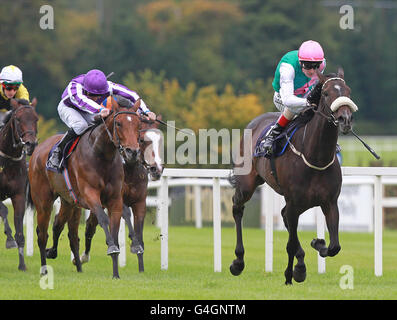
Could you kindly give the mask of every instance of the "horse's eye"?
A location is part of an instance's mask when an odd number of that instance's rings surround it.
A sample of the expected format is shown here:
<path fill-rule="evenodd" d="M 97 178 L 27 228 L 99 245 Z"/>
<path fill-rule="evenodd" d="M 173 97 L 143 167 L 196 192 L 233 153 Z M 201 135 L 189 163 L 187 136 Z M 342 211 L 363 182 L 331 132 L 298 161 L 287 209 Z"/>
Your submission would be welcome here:
<path fill-rule="evenodd" d="M 116 121 L 116 125 L 117 127 L 121 127 L 121 123 Z"/>
<path fill-rule="evenodd" d="M 327 97 L 328 97 L 328 93 L 326 92 L 324 92 L 324 96 Z"/>

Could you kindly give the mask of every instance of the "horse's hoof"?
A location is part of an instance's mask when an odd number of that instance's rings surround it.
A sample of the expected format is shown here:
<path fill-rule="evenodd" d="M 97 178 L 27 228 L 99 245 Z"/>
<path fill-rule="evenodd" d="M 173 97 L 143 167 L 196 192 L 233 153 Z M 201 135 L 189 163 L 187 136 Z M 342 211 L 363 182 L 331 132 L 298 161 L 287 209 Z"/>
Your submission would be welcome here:
<path fill-rule="evenodd" d="M 326 243 L 324 239 L 314 239 L 311 241 L 311 245 L 314 249 L 318 251 L 322 248 L 326 246 Z"/>
<path fill-rule="evenodd" d="M 120 252 L 119 248 L 115 245 L 110 245 L 112 246 L 109 246 L 107 251 L 107 255 L 119 254 Z"/>
<path fill-rule="evenodd" d="M 89 254 L 87 254 L 83 253 L 80 257 L 80 260 L 82 264 L 84 263 L 88 263 L 90 259 L 90 258 Z"/>
<path fill-rule="evenodd" d="M 15 240 L 13 239 L 9 240 L 6 240 L 6 249 L 10 249 L 17 248 L 18 246 Z"/>
<path fill-rule="evenodd" d="M 120 280 L 120 276 L 118 275 L 113 275 L 113 279 L 118 280 Z"/>
<path fill-rule="evenodd" d="M 130 249 L 131 253 L 136 254 L 143 254 L 144 252 L 144 250 L 142 246 L 140 245 L 134 245 L 133 247 L 132 245 Z"/>
<path fill-rule="evenodd" d="M 18 270 L 25 272 L 27 270 L 26 265 L 19 265 L 18 268 Z"/>
<path fill-rule="evenodd" d="M 48 248 L 50 249 L 46 249 L 46 257 L 49 259 L 53 259 L 57 258 L 57 250 L 53 248 Z"/>
<path fill-rule="evenodd" d="M 285 283 L 285 285 L 288 285 L 286 286 L 291 285 L 292 287 L 292 281 L 290 280 L 286 280 Z"/>
<path fill-rule="evenodd" d="M 232 275 L 237 276 L 241 274 L 245 266 L 244 262 L 237 262 L 235 259 L 232 264 L 230 266 L 230 271 Z"/>
<path fill-rule="evenodd" d="M 298 266 L 300 267 L 295 267 L 293 273 L 293 277 L 296 282 L 301 282 L 305 281 L 306 277 L 306 267 L 304 266 L 302 267 Z"/>

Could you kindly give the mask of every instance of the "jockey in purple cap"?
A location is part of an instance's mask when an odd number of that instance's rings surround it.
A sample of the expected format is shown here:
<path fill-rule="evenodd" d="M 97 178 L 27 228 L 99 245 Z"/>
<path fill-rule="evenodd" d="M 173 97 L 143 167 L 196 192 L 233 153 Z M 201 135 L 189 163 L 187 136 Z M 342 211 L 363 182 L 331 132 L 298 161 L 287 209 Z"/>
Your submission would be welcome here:
<path fill-rule="evenodd" d="M 63 150 L 67 143 L 85 131 L 94 121 L 94 117 L 98 114 L 103 118 L 109 115 L 110 110 L 100 105 L 109 95 L 119 95 L 135 103 L 139 98 L 136 92 L 130 90 L 124 86 L 108 81 L 104 73 L 96 68 L 86 73 L 73 78 L 62 94 L 62 99 L 58 106 L 58 112 L 61 119 L 69 128 L 52 154 L 47 163 L 49 167 L 60 169 Z M 156 114 L 150 111 L 142 99 L 140 105 L 138 112 L 146 116 L 151 120 L 156 120 Z"/>

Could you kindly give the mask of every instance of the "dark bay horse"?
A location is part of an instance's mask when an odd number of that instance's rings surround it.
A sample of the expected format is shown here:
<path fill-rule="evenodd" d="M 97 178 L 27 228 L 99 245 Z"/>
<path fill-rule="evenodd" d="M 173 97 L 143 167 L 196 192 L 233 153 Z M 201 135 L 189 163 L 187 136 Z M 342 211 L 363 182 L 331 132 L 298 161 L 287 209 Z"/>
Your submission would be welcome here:
<path fill-rule="evenodd" d="M 35 97 L 30 105 L 27 100 L 18 100 L 12 99 L 10 103 L 12 107 L 11 113 L 7 116 L 8 120 L 0 132 L 0 201 L 11 198 L 14 211 L 15 239 L 12 236 L 12 232 L 7 219 L 8 211 L 7 207 L 1 202 L 0 203 L 0 215 L 4 221 L 5 229 L 5 233 L 7 237 L 6 244 L 6 249 L 18 247 L 19 261 L 18 269 L 25 271 L 26 267 L 24 260 L 24 248 L 25 240 L 23 232 L 23 219 L 25 210 L 26 188 L 28 182 L 28 178 L 26 160 L 26 154 L 31 155 L 37 143 L 37 125 L 38 117 L 35 108 L 37 104 L 37 100 Z"/>
<path fill-rule="evenodd" d="M 132 253 L 137 254 L 139 272 L 144 272 L 144 267 L 143 258 L 144 248 L 143 235 L 144 219 L 146 215 L 146 200 L 148 192 L 148 173 L 152 181 L 160 179 L 163 168 L 160 156 L 160 143 L 161 135 L 158 131 L 158 122 L 142 120 L 142 128 L 140 131 L 140 143 L 141 159 L 133 163 L 126 163 L 124 166 L 123 203 L 123 215 L 129 230 L 129 238 L 132 240 L 130 249 Z M 94 235 L 98 222 L 96 217 L 91 213 L 86 222 L 86 231 L 85 235 L 86 239 L 86 243 L 85 251 L 81 257 L 81 262 L 88 262 L 92 239 Z M 134 225 L 132 227 L 130 207 L 134 216 Z M 157 118 L 161 118 L 160 114 Z"/>
<path fill-rule="evenodd" d="M 77 271 L 82 271 L 79 255 L 78 223 L 75 222 L 80 220 L 81 208 L 89 209 L 97 218 L 106 235 L 107 253 L 112 257 L 113 267 L 113 278 L 119 278 L 118 265 L 118 235 L 123 203 L 122 196 L 122 184 L 124 179 L 123 160 L 127 163 L 136 161 L 139 156 L 139 144 L 138 144 L 140 124 L 136 111 L 140 104 L 139 99 L 133 108 L 121 107 L 113 100 L 111 114 L 97 126 L 89 130 L 82 135 L 76 149 L 69 158 L 67 163 L 71 185 L 77 200 L 76 203 L 67 188 L 62 174 L 46 170 L 46 162 L 50 150 L 62 136 L 58 135 L 48 139 L 37 147 L 31 158 L 29 168 L 30 194 L 37 211 L 37 233 L 42 265 L 41 274 L 45 274 L 47 253 L 46 246 L 48 238 L 47 230 L 54 200 L 60 195 L 61 201 L 61 206 L 57 219 L 63 227 L 66 221 L 69 223 L 69 238 L 71 248 L 75 258 Z M 54 229 L 54 241 L 57 233 L 63 230 Z M 108 216 L 105 212 L 104 208 L 108 209 Z"/>
<path fill-rule="evenodd" d="M 292 278 L 299 283 L 306 279 L 306 267 L 304 261 L 304 252 L 298 240 L 297 229 L 299 215 L 310 208 L 320 206 L 325 216 L 327 226 L 330 236 L 330 243 L 327 247 L 324 239 L 314 239 L 311 244 L 319 252 L 322 257 L 334 256 L 341 250 L 338 233 L 339 213 L 337 203 L 341 188 L 342 178 L 340 165 L 336 159 L 335 153 L 339 130 L 345 134 L 351 130 L 352 124 L 352 113 L 357 110 L 357 106 L 349 99 L 351 90 L 344 82 L 344 71 L 340 68 L 337 75 L 331 75 L 325 76 L 318 72 L 319 84 L 322 88 L 317 109 L 313 107 L 314 116 L 306 125 L 297 130 L 290 142 L 289 147 L 283 155 L 274 159 L 274 170 L 269 159 L 262 157 L 253 159 L 251 172 L 246 175 L 235 175 L 230 179 L 235 189 L 233 200 L 233 215 L 236 225 L 237 241 L 235 250 L 236 258 L 230 266 L 230 270 L 233 275 L 238 275 L 244 270 L 244 249 L 242 237 L 242 220 L 244 209 L 244 205 L 251 197 L 257 187 L 265 182 L 277 192 L 285 197 L 286 204 L 281 212 L 284 223 L 289 233 L 289 239 L 287 245 L 288 265 L 285 271 L 285 284 L 292 284 Z M 265 127 L 278 118 L 279 113 L 269 113 L 257 117 L 248 124 L 247 128 L 252 130 L 252 144 L 254 149 L 259 135 Z M 298 262 L 293 270 L 294 256 Z M 245 142 L 241 140 L 241 150 Z"/>

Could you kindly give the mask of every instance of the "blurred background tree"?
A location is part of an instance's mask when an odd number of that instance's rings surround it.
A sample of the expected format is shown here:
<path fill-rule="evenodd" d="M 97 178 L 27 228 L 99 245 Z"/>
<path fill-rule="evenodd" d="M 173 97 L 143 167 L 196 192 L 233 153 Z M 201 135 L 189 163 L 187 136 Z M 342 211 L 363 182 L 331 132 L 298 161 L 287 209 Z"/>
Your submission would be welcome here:
<path fill-rule="evenodd" d="M 293 0 L 289 1 L 267 0 L 112 0 L 3 0 L 0 12 L 0 65 L 16 64 L 23 70 L 25 83 L 32 97 L 37 96 L 39 101 L 38 110 L 45 120 L 56 119 L 56 129 L 62 132 L 64 128 L 58 119 L 57 108 L 62 92 L 72 78 L 93 68 L 102 69 L 106 74 L 115 71 L 112 81 L 124 83 L 139 93 L 153 110 L 162 113 L 167 120 L 175 120 L 179 126 L 196 128 L 241 128 L 258 113 L 273 110 L 271 83 L 277 63 L 284 53 L 298 48 L 301 42 L 310 39 L 318 40 L 324 48 L 327 60 L 327 72 L 334 72 L 339 65 L 344 67 L 346 81 L 352 89 L 352 97 L 361 108 L 356 117 L 356 129 L 362 134 L 397 134 L 396 120 L 397 116 L 397 3 L 393 1 L 348 1 L 354 10 L 354 28 L 344 30 L 338 25 L 342 15 L 338 12 L 344 1 Z M 52 6 L 55 14 L 53 30 L 40 30 L 40 7 L 46 4 Z"/>

